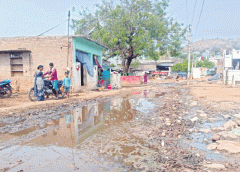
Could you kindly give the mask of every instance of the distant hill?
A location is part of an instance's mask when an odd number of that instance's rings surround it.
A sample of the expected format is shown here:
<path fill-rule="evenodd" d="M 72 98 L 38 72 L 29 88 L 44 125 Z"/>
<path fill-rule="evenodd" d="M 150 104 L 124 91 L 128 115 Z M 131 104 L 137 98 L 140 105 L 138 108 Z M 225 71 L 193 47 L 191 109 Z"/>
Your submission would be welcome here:
<path fill-rule="evenodd" d="M 202 54 L 205 51 L 209 51 L 210 54 L 214 54 L 212 53 L 217 52 L 220 54 L 222 54 L 224 49 L 226 49 L 228 51 L 234 49 L 240 49 L 240 39 L 206 39 L 202 40 L 195 42 L 191 44 L 191 49 L 192 53 L 194 50 L 195 52 L 198 51 Z M 187 46 L 185 46 L 184 49 L 185 52 L 187 50 Z"/>

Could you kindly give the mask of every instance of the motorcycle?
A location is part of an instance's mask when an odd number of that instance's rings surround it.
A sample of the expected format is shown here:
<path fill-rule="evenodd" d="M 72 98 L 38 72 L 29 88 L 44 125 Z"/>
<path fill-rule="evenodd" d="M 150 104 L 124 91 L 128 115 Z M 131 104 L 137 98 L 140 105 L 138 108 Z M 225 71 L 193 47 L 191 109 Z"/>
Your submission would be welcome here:
<path fill-rule="evenodd" d="M 11 80 L 3 80 L 1 81 L 0 82 L 0 97 L 5 98 L 9 98 L 12 94 L 12 89 L 13 89 L 10 84 L 11 82 Z"/>
<path fill-rule="evenodd" d="M 53 86 L 51 81 L 46 79 L 44 79 L 44 91 L 45 95 L 47 98 L 51 95 L 55 96 L 56 98 L 56 92 Z M 58 89 L 58 97 L 60 98 L 64 98 L 65 94 L 65 93 L 60 90 L 62 89 L 60 89 L 63 84 L 63 81 L 61 80 L 59 80 L 57 85 Z M 28 95 L 29 99 L 32 101 L 36 101 L 37 99 L 34 95 L 34 87 L 33 87 L 29 90 Z"/>

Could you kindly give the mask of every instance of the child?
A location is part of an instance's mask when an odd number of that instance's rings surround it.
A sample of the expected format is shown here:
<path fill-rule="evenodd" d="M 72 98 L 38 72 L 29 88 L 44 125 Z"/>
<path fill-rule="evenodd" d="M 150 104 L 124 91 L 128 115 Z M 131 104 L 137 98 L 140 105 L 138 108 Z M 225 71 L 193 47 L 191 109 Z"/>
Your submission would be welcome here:
<path fill-rule="evenodd" d="M 70 87 L 72 90 L 72 85 L 70 77 L 68 76 L 69 74 L 69 72 L 65 72 L 65 77 L 63 83 L 64 91 L 67 95 L 67 99 L 69 99 L 69 97 Z"/>

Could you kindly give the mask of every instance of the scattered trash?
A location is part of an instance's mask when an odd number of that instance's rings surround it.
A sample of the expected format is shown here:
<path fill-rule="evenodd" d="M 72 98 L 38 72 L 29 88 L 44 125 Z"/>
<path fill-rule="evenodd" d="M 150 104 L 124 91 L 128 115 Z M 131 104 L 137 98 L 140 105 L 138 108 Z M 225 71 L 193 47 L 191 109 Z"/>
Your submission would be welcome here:
<path fill-rule="evenodd" d="M 194 117 L 194 118 L 190 120 L 193 122 L 194 122 L 198 120 L 198 117 Z"/>

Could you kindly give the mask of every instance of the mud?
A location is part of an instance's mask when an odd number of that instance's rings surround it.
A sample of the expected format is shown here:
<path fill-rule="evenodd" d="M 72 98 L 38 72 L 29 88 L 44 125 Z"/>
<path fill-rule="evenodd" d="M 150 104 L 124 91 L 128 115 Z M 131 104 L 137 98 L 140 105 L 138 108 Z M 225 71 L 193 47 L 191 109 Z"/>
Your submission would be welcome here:
<path fill-rule="evenodd" d="M 106 98 L 99 98 L 92 100 L 82 102 L 76 101 L 65 103 L 60 107 L 39 109 L 40 110 L 28 110 L 21 114 L 15 113 L 2 117 L 0 121 L 0 162 L 0 167 L 1 171 L 108 171 L 205 171 L 212 170 L 213 165 L 209 167 L 209 164 L 222 164 L 221 168 L 214 168 L 214 171 L 238 171 L 239 161 L 238 155 L 230 155 L 225 152 L 206 149 L 208 145 L 212 143 L 212 135 L 216 132 L 201 132 L 201 129 L 208 129 L 221 126 L 228 121 L 227 115 L 233 116 L 240 109 L 222 110 L 218 110 L 219 103 L 214 103 L 206 105 L 201 101 L 191 96 L 188 88 L 184 87 L 184 83 L 179 84 L 173 83 L 168 84 L 157 84 L 150 89 L 136 91 Z"/>

